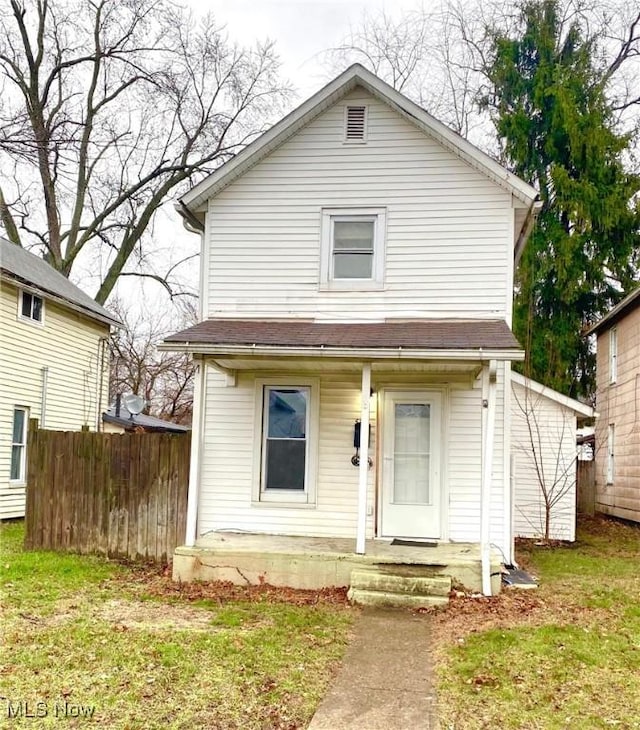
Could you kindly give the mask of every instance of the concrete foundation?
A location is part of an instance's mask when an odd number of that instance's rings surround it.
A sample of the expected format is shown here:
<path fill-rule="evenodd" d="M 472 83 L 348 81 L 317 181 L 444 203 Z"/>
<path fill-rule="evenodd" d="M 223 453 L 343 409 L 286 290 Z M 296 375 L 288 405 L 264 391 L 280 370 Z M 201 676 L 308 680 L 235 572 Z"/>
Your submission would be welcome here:
<path fill-rule="evenodd" d="M 271 585 L 305 589 L 317 589 L 333 586 L 350 586 L 352 570 L 383 566 L 387 569 L 414 566 L 419 569 L 420 575 L 450 576 L 454 584 L 479 593 L 482 588 L 480 548 L 476 543 L 443 543 L 433 547 L 394 546 L 387 541 L 367 541 L 365 555 L 354 554 L 355 541 L 343 539 L 327 539 L 224 532 L 210 534 L 200 539 L 195 547 L 178 546 L 173 555 L 173 579 L 177 581 L 229 581 L 240 585 L 267 583 Z M 499 554 L 491 553 L 492 593 L 497 594 L 501 587 Z"/>

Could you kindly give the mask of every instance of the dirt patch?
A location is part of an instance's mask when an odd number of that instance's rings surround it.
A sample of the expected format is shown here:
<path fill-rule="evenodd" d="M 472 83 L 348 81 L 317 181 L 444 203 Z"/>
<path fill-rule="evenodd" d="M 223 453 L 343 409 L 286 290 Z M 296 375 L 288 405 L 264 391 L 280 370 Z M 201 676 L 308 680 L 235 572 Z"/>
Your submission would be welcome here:
<path fill-rule="evenodd" d="M 200 609 L 190 606 L 169 605 L 161 603 L 115 599 L 106 602 L 96 610 L 95 617 L 113 624 L 115 630 L 140 629 L 165 631 L 169 630 L 200 631 L 212 631 L 211 618 L 211 613 L 205 609 Z"/>

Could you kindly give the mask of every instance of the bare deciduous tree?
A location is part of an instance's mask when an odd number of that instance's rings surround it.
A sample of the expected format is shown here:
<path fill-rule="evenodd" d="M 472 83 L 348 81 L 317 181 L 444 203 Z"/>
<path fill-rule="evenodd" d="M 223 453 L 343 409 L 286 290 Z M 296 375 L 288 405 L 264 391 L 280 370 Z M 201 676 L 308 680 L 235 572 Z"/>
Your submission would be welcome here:
<path fill-rule="evenodd" d="M 54 267 L 68 276 L 82 253 L 101 271 L 96 300 L 104 303 L 136 250 L 141 248 L 153 215 L 170 193 L 220 165 L 263 130 L 289 93 L 278 78 L 278 61 L 271 43 L 250 49 L 235 46 L 210 15 L 198 22 L 172 0 L 1 0 L 0 18 L 0 165 L 5 173 L 0 184 L 0 219 L 9 239 L 20 245 L 36 245 Z"/>
<path fill-rule="evenodd" d="M 512 447 L 516 455 L 517 463 L 522 464 L 529 474 L 533 474 L 538 492 L 537 498 L 530 503 L 524 503 L 520 499 L 519 512 L 532 529 L 546 541 L 561 534 L 562 512 L 574 509 L 575 499 L 577 455 L 575 417 L 563 409 L 560 418 L 556 412 L 550 417 L 544 398 L 525 385 L 519 395 L 516 389 L 512 388 L 512 397 L 524 428 L 521 428 L 514 418 Z"/>
<path fill-rule="evenodd" d="M 130 392 L 142 396 L 147 403 L 146 413 L 178 423 L 190 424 L 193 404 L 193 383 L 195 367 L 190 356 L 182 353 L 158 352 L 156 346 L 167 334 L 196 323 L 197 315 L 192 299 L 184 305 L 179 322 L 163 314 L 142 310 L 135 312 L 127 308 L 121 300 L 115 300 L 110 308 L 125 326 L 117 331 L 111 337 L 110 390 L 111 403 L 115 400 L 116 395 Z"/>

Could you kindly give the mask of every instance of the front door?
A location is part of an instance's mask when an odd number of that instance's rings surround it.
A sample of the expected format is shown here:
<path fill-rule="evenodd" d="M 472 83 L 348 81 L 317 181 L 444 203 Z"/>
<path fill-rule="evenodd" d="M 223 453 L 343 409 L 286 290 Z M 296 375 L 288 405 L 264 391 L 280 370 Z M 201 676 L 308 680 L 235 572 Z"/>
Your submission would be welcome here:
<path fill-rule="evenodd" d="M 381 524 L 381 536 L 426 539 L 438 539 L 441 534 L 440 516 L 441 500 L 440 445 L 442 398 L 441 393 L 429 391 L 387 391 L 384 396 L 382 417 L 383 423 L 383 458 Z"/>

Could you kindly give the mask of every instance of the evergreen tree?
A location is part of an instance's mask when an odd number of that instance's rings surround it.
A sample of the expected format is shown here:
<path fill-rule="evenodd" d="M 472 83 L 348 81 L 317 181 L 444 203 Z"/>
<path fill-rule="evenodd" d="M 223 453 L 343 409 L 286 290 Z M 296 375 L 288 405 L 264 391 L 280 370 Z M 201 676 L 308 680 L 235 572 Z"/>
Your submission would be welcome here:
<path fill-rule="evenodd" d="M 618 132 L 612 103 L 606 98 L 612 70 L 603 64 L 599 38 L 584 31 L 578 14 L 567 24 L 557 0 L 527 0 L 520 9 L 520 27 L 516 34 L 493 33 L 492 60 L 484 70 L 492 88 L 484 103 L 490 108 L 508 167 L 539 189 L 543 207 L 517 272 L 513 330 L 527 350 L 524 373 L 570 395 L 591 395 L 594 387 L 594 355 L 581 332 L 637 284 L 639 259 L 640 177 L 625 170 L 624 160 L 633 137 Z"/>

